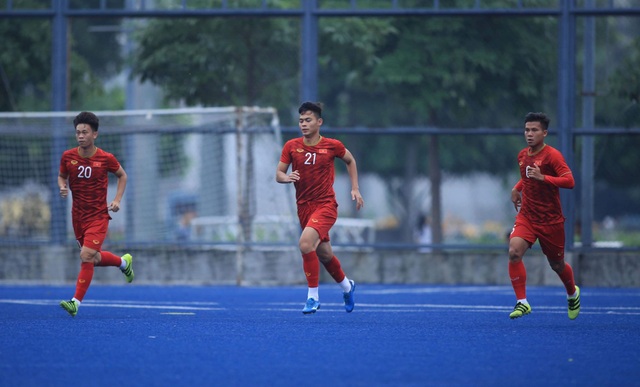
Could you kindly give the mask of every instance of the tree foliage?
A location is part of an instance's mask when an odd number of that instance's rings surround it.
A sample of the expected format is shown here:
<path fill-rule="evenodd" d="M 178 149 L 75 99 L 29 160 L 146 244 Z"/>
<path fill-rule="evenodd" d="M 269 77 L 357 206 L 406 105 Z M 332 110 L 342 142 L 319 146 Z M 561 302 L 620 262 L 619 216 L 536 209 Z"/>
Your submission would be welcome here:
<path fill-rule="evenodd" d="M 51 110 L 52 102 L 51 56 L 52 44 L 52 25 L 50 19 L 16 18 L 0 18 L 0 104 L 0 111 L 32 111 Z M 113 99 L 116 95 L 106 90 L 104 86 L 105 81 L 120 71 L 123 60 L 120 54 L 120 47 L 115 33 L 108 34 L 92 32 L 92 28 L 97 24 L 118 26 L 121 21 L 110 19 L 77 19 L 69 24 L 68 78 L 67 83 L 69 99 L 66 108 L 73 110 L 85 108 L 94 110 L 123 107 L 123 98 Z M 25 1 L 21 6 L 27 6 L 29 2 Z M 55 76 L 65 76 L 63 73 Z"/>
<path fill-rule="evenodd" d="M 237 105 L 288 106 L 297 94 L 298 46 L 295 37 L 299 32 L 294 20 L 287 19 L 257 18 L 215 19 L 174 19 L 150 21 L 137 35 L 137 48 L 134 56 L 133 71 L 143 81 L 149 81 L 161 86 L 169 100 L 182 101 L 189 105 L 222 106 Z"/>
<path fill-rule="evenodd" d="M 30 105 L 39 110 L 48 108 L 51 98 L 49 82 L 50 78 L 51 58 L 51 24 L 40 20 L 26 19 L 25 20 L 4 18 L 0 20 L 0 70 L 0 110 L 7 111 L 14 111 L 23 110 L 24 100 L 32 101 Z"/>
<path fill-rule="evenodd" d="M 379 126 L 426 126 L 446 128 L 506 127 L 517 128 L 516 133 L 520 134 L 521 120 L 528 110 L 553 111 L 555 103 L 553 70 L 555 65 L 556 50 L 554 45 L 555 23 L 546 19 L 532 19 L 525 23 L 507 18 L 399 18 L 392 21 L 395 30 L 377 50 L 378 64 L 369 71 L 363 70 L 362 81 L 343 88 L 343 93 L 354 97 L 341 97 L 354 101 L 351 125 Z M 513 165 L 513 156 L 500 149 L 515 141 L 511 137 L 485 138 L 477 136 L 466 152 L 460 152 L 460 137 L 444 137 L 441 142 L 446 151 L 442 159 L 444 169 L 456 173 L 465 173 L 474 170 L 503 171 Z M 370 138 L 371 143 L 368 149 L 387 148 L 389 141 Z M 397 174 L 402 167 L 398 164 L 387 170 L 390 175 Z M 398 155 L 406 144 L 398 144 Z M 327 74 L 327 79 L 339 75 Z"/>
<path fill-rule="evenodd" d="M 596 65 L 596 81 L 595 122 L 597 127 L 640 127 L 640 56 L 640 26 L 636 20 L 621 20 L 630 26 L 624 35 L 613 27 L 623 24 L 618 20 L 605 19 L 599 23 L 596 31 L 600 45 L 605 48 Z M 595 149 L 594 171 L 598 189 L 615 190 L 624 190 L 628 195 L 622 195 L 618 201 L 626 202 L 624 206 L 608 209 L 602 216 L 622 211 L 640 212 L 640 191 L 633 177 L 640 162 L 640 135 L 603 135 L 595 137 Z M 637 36 L 630 40 L 625 36 Z"/>

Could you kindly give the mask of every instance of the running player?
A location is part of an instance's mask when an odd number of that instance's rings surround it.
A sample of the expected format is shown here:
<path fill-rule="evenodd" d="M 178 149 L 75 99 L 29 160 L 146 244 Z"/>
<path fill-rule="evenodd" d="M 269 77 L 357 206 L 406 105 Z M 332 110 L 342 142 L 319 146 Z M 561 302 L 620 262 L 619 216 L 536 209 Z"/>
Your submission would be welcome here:
<path fill-rule="evenodd" d="M 114 156 L 95 146 L 94 142 L 98 136 L 99 118 L 91 112 L 82 112 L 76 116 L 73 122 L 77 141 L 79 146 L 64 152 L 61 159 L 58 180 L 61 198 L 66 198 L 72 191 L 72 220 L 75 236 L 80 248 L 81 265 L 74 297 L 68 301 L 61 301 L 59 305 L 72 316 L 76 315 L 91 282 L 94 272 L 94 266 L 115 266 L 120 268 L 129 283 L 133 281 L 132 257 L 129 253 L 119 257 L 110 252 L 100 250 L 106 237 L 110 218 L 108 211 L 118 212 L 127 181 L 127 174 Z M 112 173 L 118 178 L 116 194 L 112 202 L 107 207 L 108 172 Z"/>
<path fill-rule="evenodd" d="M 359 190 L 356 162 L 353 156 L 340 141 L 320 136 L 320 128 L 323 123 L 321 103 L 305 102 L 299 108 L 299 127 L 303 136 L 287 141 L 282 150 L 276 173 L 276 182 L 281 183 L 294 183 L 299 221 L 303 230 L 299 240 L 299 246 L 303 261 L 303 267 L 308 285 L 307 300 L 302 312 L 306 314 L 314 313 L 320 308 L 319 295 L 319 280 L 320 262 L 342 289 L 345 309 L 348 313 L 354 309 L 354 298 L 355 282 L 347 278 L 342 269 L 340 262 L 333 252 L 328 232 L 337 220 L 337 203 L 333 186 L 335 176 L 334 159 L 338 158 L 345 162 L 351 183 L 351 198 L 356 201 L 356 210 L 363 208 L 364 202 Z M 292 164 L 292 173 L 286 173 Z"/>
<path fill-rule="evenodd" d="M 526 270 L 522 259 L 526 251 L 538 240 L 551 268 L 557 273 L 566 288 L 568 303 L 568 315 L 571 320 L 576 319 L 580 311 L 580 289 L 575 283 L 572 267 L 564 261 L 564 249 L 565 243 L 564 218 L 560 201 L 559 188 L 572 189 L 575 184 L 573 176 L 561 153 L 543 142 L 548 133 L 549 119 L 544 113 L 528 113 L 525 118 L 525 139 L 528 146 L 519 152 L 518 157 L 521 178 L 511 191 L 511 199 L 518 214 L 510 236 L 509 249 L 509 273 L 517 302 L 509 318 L 514 319 L 530 313 L 532 309 L 526 298 Z"/>

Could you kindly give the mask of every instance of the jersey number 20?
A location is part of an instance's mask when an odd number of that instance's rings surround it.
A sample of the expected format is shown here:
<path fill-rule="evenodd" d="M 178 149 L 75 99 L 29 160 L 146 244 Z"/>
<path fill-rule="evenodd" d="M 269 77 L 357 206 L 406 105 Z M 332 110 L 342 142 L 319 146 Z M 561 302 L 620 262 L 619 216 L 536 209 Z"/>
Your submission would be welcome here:
<path fill-rule="evenodd" d="M 92 171 L 91 167 L 85 166 L 80 166 L 78 167 L 79 171 L 78 178 L 84 178 L 88 179 L 91 177 Z"/>

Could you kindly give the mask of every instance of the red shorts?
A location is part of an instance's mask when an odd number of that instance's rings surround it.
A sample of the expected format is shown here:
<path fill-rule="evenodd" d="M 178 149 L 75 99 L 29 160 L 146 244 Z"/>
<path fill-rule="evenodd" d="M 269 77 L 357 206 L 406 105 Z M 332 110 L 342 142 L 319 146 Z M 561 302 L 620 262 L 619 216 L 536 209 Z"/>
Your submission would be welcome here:
<path fill-rule="evenodd" d="M 545 225 L 532 223 L 523 216 L 517 215 L 513 229 L 510 235 L 510 239 L 518 236 L 528 242 L 530 247 L 538 240 L 545 256 L 552 260 L 559 260 L 564 259 L 565 235 L 564 222 L 549 225 Z"/>
<path fill-rule="evenodd" d="M 73 226 L 76 239 L 80 247 L 84 246 L 97 251 L 101 251 L 101 247 L 106 237 L 108 229 L 109 218 L 102 219 L 96 219 L 88 221 L 73 221 Z"/>
<path fill-rule="evenodd" d="M 335 223 L 337 219 L 337 210 L 338 204 L 334 201 L 319 202 L 321 203 L 309 202 L 298 206 L 298 215 L 301 227 L 304 229 L 306 227 L 310 227 L 314 229 L 318 232 L 321 242 L 326 242 L 330 241 L 329 232 L 332 227 Z"/>

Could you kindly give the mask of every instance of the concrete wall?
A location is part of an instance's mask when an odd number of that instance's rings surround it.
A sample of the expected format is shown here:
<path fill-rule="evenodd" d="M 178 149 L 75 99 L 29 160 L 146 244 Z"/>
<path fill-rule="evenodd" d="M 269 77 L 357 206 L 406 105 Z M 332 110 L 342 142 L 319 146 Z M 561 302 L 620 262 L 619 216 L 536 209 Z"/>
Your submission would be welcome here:
<path fill-rule="evenodd" d="M 235 250 L 176 246 L 157 248 L 140 248 L 128 250 L 134 257 L 135 284 L 236 285 L 291 285 L 304 283 L 301 260 L 298 251 L 293 247 L 289 249 L 254 251 L 238 254 Z M 448 284 L 509 285 L 506 251 L 486 252 L 468 252 L 420 253 L 412 251 L 369 251 L 335 250 L 347 275 L 360 283 L 415 284 Z M 0 253 L 0 283 L 31 283 L 74 284 L 79 270 L 79 250 L 75 247 L 4 247 Z M 640 256 L 630 252 L 599 252 L 585 254 L 567 255 L 567 261 L 572 264 L 578 284 L 583 286 L 622 287 L 640 287 Z M 560 280 L 550 268 L 540 251 L 530 250 L 525 257 L 529 285 L 544 285 L 561 286 Z M 122 273 L 115 268 L 98 267 L 95 272 L 94 283 L 123 283 Z M 330 282 L 331 278 L 321 269 L 321 282 Z M 112 252 L 119 254 L 125 252 L 114 248 Z"/>

